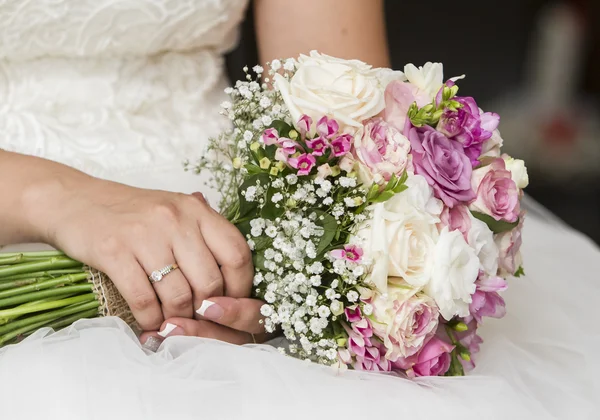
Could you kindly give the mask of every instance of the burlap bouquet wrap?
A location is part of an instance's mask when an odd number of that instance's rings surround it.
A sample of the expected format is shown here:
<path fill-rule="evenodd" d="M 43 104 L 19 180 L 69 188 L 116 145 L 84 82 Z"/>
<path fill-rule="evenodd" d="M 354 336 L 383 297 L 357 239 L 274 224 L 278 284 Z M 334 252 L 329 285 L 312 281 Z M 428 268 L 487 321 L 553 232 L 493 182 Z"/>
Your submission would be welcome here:
<path fill-rule="evenodd" d="M 97 296 L 100 304 L 99 309 L 99 314 L 102 316 L 115 316 L 121 318 L 128 324 L 135 327 L 135 320 L 131 311 L 124 298 L 122 297 L 114 283 L 103 273 L 95 269 L 87 267 L 90 275 L 89 281 L 92 283 L 94 292 Z"/>

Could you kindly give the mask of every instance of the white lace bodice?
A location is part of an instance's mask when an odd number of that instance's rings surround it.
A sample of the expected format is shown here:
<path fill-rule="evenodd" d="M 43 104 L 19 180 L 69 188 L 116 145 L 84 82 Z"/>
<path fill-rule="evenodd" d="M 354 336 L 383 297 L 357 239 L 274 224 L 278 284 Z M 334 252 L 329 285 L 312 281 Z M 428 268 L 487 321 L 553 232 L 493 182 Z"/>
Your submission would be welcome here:
<path fill-rule="evenodd" d="M 37 155 L 65 163 L 97 176 L 123 181 L 132 177 L 144 181 L 165 171 L 181 171 L 181 160 L 200 154 L 203 140 L 223 129 L 225 122 L 218 118 L 218 107 L 225 84 L 221 54 L 235 43 L 236 26 L 242 18 L 247 0 L 0 0 L 0 148 Z M 147 185 L 134 179 L 131 183 Z"/>

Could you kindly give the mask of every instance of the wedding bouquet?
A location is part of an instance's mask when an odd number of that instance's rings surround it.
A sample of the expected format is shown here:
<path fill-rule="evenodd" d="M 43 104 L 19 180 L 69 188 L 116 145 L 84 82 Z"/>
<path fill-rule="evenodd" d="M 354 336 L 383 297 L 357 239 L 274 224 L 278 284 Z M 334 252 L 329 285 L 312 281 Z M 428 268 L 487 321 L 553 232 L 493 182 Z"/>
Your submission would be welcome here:
<path fill-rule="evenodd" d="M 481 341 L 476 332 L 484 317 L 503 317 L 506 305 L 499 293 L 507 288 L 506 278 L 523 274 L 519 250 L 524 216 L 519 203 L 528 179 L 524 163 L 501 153 L 502 139 L 498 131 L 499 115 L 482 111 L 473 98 L 458 96 L 457 76 L 444 82 L 441 63 L 428 63 L 422 67 L 406 65 L 403 72 L 374 68 L 356 60 L 344 60 L 313 52 L 308 56 L 272 61 L 267 71 L 256 65 L 253 78 L 245 67 L 247 79 L 226 90 L 232 100 L 222 104 L 223 112 L 232 122 L 232 128 L 210 142 L 201 160 L 187 168 L 211 174 L 211 185 L 223 193 L 220 208 L 244 235 L 254 255 L 254 296 L 263 300 L 264 328 L 269 332 L 281 331 L 290 343 L 285 353 L 325 364 L 362 370 L 403 372 L 410 376 L 461 375 L 472 366 Z"/>

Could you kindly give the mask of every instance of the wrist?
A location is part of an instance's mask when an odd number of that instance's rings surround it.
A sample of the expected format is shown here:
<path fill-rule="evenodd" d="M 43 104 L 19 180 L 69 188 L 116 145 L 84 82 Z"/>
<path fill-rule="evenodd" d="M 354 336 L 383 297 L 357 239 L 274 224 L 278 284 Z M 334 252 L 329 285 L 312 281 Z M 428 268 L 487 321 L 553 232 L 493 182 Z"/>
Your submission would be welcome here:
<path fill-rule="evenodd" d="M 41 242 L 56 246 L 58 232 L 63 220 L 69 220 L 69 209 L 75 193 L 86 190 L 87 185 L 95 179 L 79 172 L 69 170 L 59 174 L 48 174 L 30 183 L 22 190 L 21 197 L 22 218 L 21 224 L 24 228 L 24 236 L 31 242 Z"/>

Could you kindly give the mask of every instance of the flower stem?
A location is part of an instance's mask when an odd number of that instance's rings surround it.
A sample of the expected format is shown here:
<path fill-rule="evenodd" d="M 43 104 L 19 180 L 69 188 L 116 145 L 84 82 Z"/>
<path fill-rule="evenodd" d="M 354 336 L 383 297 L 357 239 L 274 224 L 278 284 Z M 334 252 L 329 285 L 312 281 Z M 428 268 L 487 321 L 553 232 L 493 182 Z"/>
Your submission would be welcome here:
<path fill-rule="evenodd" d="M 87 273 L 81 273 L 77 274 L 71 274 L 48 280 L 38 282 L 37 283 L 2 291 L 0 291 L 0 303 L 2 299 L 31 292 L 63 286 L 69 284 L 76 283 L 87 279 Z"/>
<path fill-rule="evenodd" d="M 83 318 L 87 318 L 97 316 L 98 312 L 96 308 L 92 309 L 89 309 L 85 311 L 81 311 L 67 317 L 58 319 L 48 325 L 47 321 L 41 321 L 34 324 L 30 324 L 9 332 L 1 336 L 0 337 L 0 346 L 9 341 L 21 335 L 28 335 L 39 328 L 48 327 L 55 329 L 69 325 L 75 321 Z"/>
<path fill-rule="evenodd" d="M 0 299 L 0 308 L 12 306 L 28 302 L 34 300 L 36 300 L 73 292 L 80 292 L 85 293 L 93 290 L 92 284 L 87 284 L 75 285 L 56 288 L 48 290 L 45 290 L 13 296 L 8 298 Z"/>
<path fill-rule="evenodd" d="M 84 269 L 82 264 L 81 267 L 74 268 L 68 269 L 50 270 L 46 271 L 40 271 L 28 273 L 19 274 L 0 278 L 0 287 L 2 287 L 2 282 L 9 281 L 26 279 L 35 278 L 43 278 L 50 277 L 48 278 L 58 277 L 67 274 L 74 274 L 82 272 Z"/>
<path fill-rule="evenodd" d="M 39 251 L 25 252 L 3 253 L 0 254 L 1 258 L 18 256 L 19 255 L 24 255 L 29 257 L 46 258 L 61 256 L 65 256 L 64 252 L 53 250 L 55 251 Z"/>
<path fill-rule="evenodd" d="M 81 265 L 81 263 L 64 256 L 59 256 L 57 257 L 53 257 L 49 259 L 29 262 L 8 266 L 0 267 L 0 278 L 18 274 L 28 273 L 37 271 L 41 271 L 50 269 L 67 268 L 73 268 Z"/>
<path fill-rule="evenodd" d="M 0 325 L 6 324 L 10 318 L 31 313 L 39 312 L 51 309 L 68 306 L 76 303 L 96 300 L 96 297 L 94 293 L 86 293 L 88 294 L 79 295 L 67 298 L 45 302 L 32 305 L 23 305 L 18 307 L 2 310 L 0 310 Z"/>
<path fill-rule="evenodd" d="M 10 331 L 24 327 L 29 325 L 36 324 L 42 321 L 51 322 L 65 316 L 74 314 L 78 312 L 94 309 L 99 307 L 99 301 L 92 301 L 77 304 L 51 311 L 17 320 L 0 327 L 0 335 L 4 334 Z"/>

